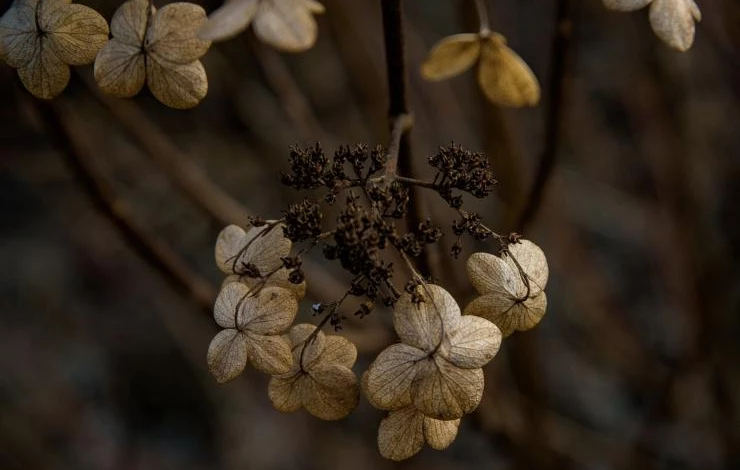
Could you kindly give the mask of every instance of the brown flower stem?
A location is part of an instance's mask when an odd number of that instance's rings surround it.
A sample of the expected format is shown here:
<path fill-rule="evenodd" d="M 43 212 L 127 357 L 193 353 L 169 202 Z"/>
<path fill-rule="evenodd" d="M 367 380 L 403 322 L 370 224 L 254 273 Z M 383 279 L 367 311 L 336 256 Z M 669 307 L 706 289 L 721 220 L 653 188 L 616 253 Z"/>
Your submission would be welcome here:
<path fill-rule="evenodd" d="M 391 133 L 398 118 L 410 114 L 407 92 L 407 74 L 405 53 L 406 49 L 402 0 L 381 0 L 381 4 L 389 99 L 389 113 L 391 128 Z M 408 175 L 413 175 L 411 149 L 409 135 L 410 125 L 401 133 L 398 145 L 398 157 L 392 164 L 396 170 L 392 173 Z M 419 201 L 421 200 L 415 190 L 412 199 L 413 209 L 408 214 L 408 225 L 413 228 L 418 227 L 421 221 Z M 430 264 L 427 258 L 426 251 L 419 259 L 419 268 L 426 273 L 430 273 Z"/>
<path fill-rule="evenodd" d="M 392 123 L 391 136 L 387 154 L 387 159 L 385 167 L 385 179 L 387 184 L 390 184 L 393 180 L 397 179 L 398 173 L 398 164 L 401 147 L 401 143 L 405 135 L 411 128 L 413 124 L 413 117 L 409 114 L 402 114 L 395 117 Z"/>
<path fill-rule="evenodd" d="M 481 35 L 486 35 L 490 34 L 490 21 L 488 13 L 487 7 L 484 0 L 474 0 L 477 13 L 480 25 L 480 29 L 479 31 Z"/>
<path fill-rule="evenodd" d="M 567 77 L 572 59 L 572 32 L 571 5 L 570 0 L 558 0 L 556 7 L 555 27 L 551 44 L 549 79 L 549 87 L 550 99 L 546 106 L 546 131 L 544 147 L 540 156 L 538 168 L 528 196 L 516 222 L 516 230 L 522 232 L 533 220 L 542 204 L 546 188 L 555 167 L 562 136 L 563 110 L 569 82 Z"/>

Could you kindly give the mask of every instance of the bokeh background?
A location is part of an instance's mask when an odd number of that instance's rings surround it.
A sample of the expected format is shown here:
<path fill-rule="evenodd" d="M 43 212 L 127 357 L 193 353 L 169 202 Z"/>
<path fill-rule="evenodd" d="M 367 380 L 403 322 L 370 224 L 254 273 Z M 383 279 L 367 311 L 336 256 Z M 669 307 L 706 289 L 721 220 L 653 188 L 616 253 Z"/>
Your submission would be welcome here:
<path fill-rule="evenodd" d="M 538 74 L 544 87 L 543 106 L 524 110 L 501 110 L 485 102 L 470 73 L 440 84 L 422 82 L 417 69 L 431 45 L 443 36 L 477 27 L 471 0 L 406 0 L 410 97 L 416 120 L 412 138 L 415 173 L 426 175 L 425 158 L 450 140 L 489 154 L 500 183 L 494 198 L 474 206 L 491 226 L 508 232 L 526 201 L 542 155 L 557 157 L 540 207 L 524 234 L 546 249 L 551 269 L 548 313 L 537 329 L 508 338 L 486 372 L 486 392 L 478 411 L 463 421 L 457 441 L 445 452 L 426 450 L 402 465 L 381 460 L 374 441 L 381 415 L 364 401 L 353 415 L 339 423 L 323 423 L 302 412 L 288 415 L 273 411 L 266 394 L 267 378 L 251 371 L 231 383 L 219 387 L 206 371 L 205 352 L 216 327 L 207 309 L 221 277 L 211 259 L 215 236 L 227 222 L 244 222 L 248 214 L 274 215 L 301 196 L 278 185 L 290 145 L 387 143 L 387 99 L 379 0 L 326 0 L 317 46 L 302 55 L 282 55 L 256 42 L 250 32 L 211 48 L 204 61 L 211 82 L 208 97 L 194 110 L 181 112 L 164 108 L 145 92 L 131 101 L 98 96 L 89 67 L 79 68 L 64 95 L 48 105 L 30 98 L 9 66 L 0 66 L 0 294 L 0 468 L 4 470 L 57 469 L 133 470 L 258 469 L 740 469 L 740 221 L 740 4 L 735 0 L 698 0 L 704 14 L 693 50 L 683 54 L 669 50 L 652 35 L 645 12 L 623 14 L 606 11 L 599 0 L 573 0 L 566 28 L 573 34 L 564 47 L 553 47 L 555 0 L 488 0 L 494 25 Z M 379 350 L 394 341 L 387 313 L 377 312 L 361 322 L 347 319 L 344 332 L 359 345 L 361 371 Z M 429 253 L 433 274 L 464 302 L 472 298 L 461 262 L 451 262 L 444 249 Z M 341 272 L 314 257 L 308 273 L 309 299 L 333 300 L 343 286 Z M 423 213 L 448 226 L 453 215 L 427 194 L 420 203 Z M 552 88 L 553 59 L 563 59 L 562 105 L 547 119 L 558 92 Z M 118 1 L 85 1 L 110 19 Z M 312 322 L 307 301 L 300 318 Z"/>

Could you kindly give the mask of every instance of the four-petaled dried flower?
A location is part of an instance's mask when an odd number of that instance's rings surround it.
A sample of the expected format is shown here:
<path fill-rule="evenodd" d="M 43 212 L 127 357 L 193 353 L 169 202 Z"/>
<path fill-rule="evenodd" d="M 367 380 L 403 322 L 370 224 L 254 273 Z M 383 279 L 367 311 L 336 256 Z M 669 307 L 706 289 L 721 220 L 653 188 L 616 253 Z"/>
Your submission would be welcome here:
<path fill-rule="evenodd" d="M 294 364 L 291 370 L 285 374 L 272 377 L 269 384 L 268 393 L 271 400 L 276 409 L 283 412 L 293 412 L 303 407 L 312 415 L 325 420 L 336 420 L 344 418 L 357 406 L 359 399 L 359 387 L 357 378 L 351 369 L 355 362 L 357 355 L 356 347 L 345 338 L 335 335 L 324 335 L 321 331 L 314 333 L 316 326 L 307 324 L 298 324 L 291 329 L 288 338 L 292 347 Z"/>
<path fill-rule="evenodd" d="M 119 97 L 131 97 L 139 93 L 146 82 L 153 95 L 162 103 L 175 109 L 187 109 L 195 106 L 207 95 L 208 85 L 205 69 L 199 60 L 208 50 L 210 42 L 197 38 L 195 34 L 206 18 L 205 12 L 200 6 L 190 3 L 171 3 L 157 11 L 147 0 L 129 0 L 121 5 L 115 13 L 111 22 L 112 38 L 99 53 L 95 62 L 94 72 L 97 83 L 105 93 Z"/>
<path fill-rule="evenodd" d="M 450 446 L 456 437 L 461 419 L 443 421 L 431 418 L 418 411 L 414 406 L 408 406 L 391 412 L 381 422 L 379 427 L 378 442 L 379 451 L 383 457 L 396 461 L 408 459 L 420 451 L 426 442 L 434 450 L 443 450 Z"/>
<path fill-rule="evenodd" d="M 218 325 L 225 329 L 217 334 L 210 343 L 207 355 L 209 369 L 218 382 L 222 383 L 231 380 L 240 374 L 249 361 L 256 369 L 271 375 L 287 373 L 293 365 L 291 350 L 288 340 L 281 335 L 293 322 L 298 310 L 298 303 L 293 293 L 280 287 L 265 287 L 253 295 L 248 287 L 239 283 L 231 283 L 224 287 L 217 298 L 214 308 L 214 317 Z"/>
<path fill-rule="evenodd" d="M 540 101 L 540 87 L 537 79 L 527 64 L 512 50 L 507 46 L 505 37 L 500 34 L 487 31 L 475 34 L 457 34 L 443 39 L 433 47 L 421 69 L 424 78 L 435 81 L 443 80 L 461 74 L 478 62 L 478 82 L 486 97 L 492 102 L 502 106 L 515 107 L 534 106 Z"/>
<path fill-rule="evenodd" d="M 621 11 L 635 11 L 650 5 L 650 11 L 649 15 L 652 28 L 658 37 L 674 49 L 681 51 L 685 51 L 692 47 L 695 34 L 695 23 L 701 21 L 702 16 L 699 8 L 694 0 L 604 0 L 605 5 L 611 9 Z"/>
<path fill-rule="evenodd" d="M 251 23 L 257 37 L 264 42 L 278 49 L 289 52 L 299 52 L 311 48 L 316 42 L 318 31 L 317 25 L 313 15 L 323 13 L 325 8 L 315 0 L 227 0 L 225 4 L 213 12 L 199 31 L 200 38 L 216 41 L 224 40 L 232 37 L 247 29 Z"/>
<path fill-rule="evenodd" d="M 488 319 L 499 327 L 505 337 L 513 332 L 531 329 L 541 320 L 546 310 L 547 300 L 544 290 L 548 279 L 549 272 L 545 255 L 539 247 L 530 241 L 522 239 L 518 242 L 509 244 L 501 257 L 486 253 L 475 253 L 468 259 L 467 266 L 468 275 L 473 286 L 481 295 L 472 301 L 465 309 L 465 313 L 482 317 Z"/>
<path fill-rule="evenodd" d="M 18 69 L 18 74 L 25 88 L 34 95 L 43 99 L 52 99 L 64 90 L 70 78 L 70 65 L 84 65 L 93 62 L 98 52 L 107 41 L 109 29 L 106 20 L 94 10 L 86 6 L 70 3 L 70 0 L 16 0 L 0 21 L 0 49 L 5 60 L 10 66 Z"/>
<path fill-rule="evenodd" d="M 284 267 L 284 258 L 288 258 L 291 250 L 292 243 L 283 233 L 283 224 L 252 227 L 247 231 L 236 225 L 230 225 L 223 229 L 217 239 L 215 250 L 215 259 L 218 266 L 223 272 L 229 275 L 225 282 L 241 282 L 251 288 L 256 288 L 262 285 L 269 286 L 279 286 L 290 290 L 301 300 L 305 294 L 305 281 L 295 285 L 290 279 L 290 271 Z"/>

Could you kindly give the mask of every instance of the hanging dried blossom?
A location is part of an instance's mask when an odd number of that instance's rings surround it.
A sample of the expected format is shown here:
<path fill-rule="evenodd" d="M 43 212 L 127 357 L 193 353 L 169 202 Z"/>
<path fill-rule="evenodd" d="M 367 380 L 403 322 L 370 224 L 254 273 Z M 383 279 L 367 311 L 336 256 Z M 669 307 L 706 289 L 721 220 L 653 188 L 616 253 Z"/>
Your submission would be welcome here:
<path fill-rule="evenodd" d="M 658 37 L 674 49 L 681 51 L 687 51 L 693 45 L 695 33 L 696 22 L 700 22 L 702 17 L 700 9 L 694 0 L 604 0 L 604 4 L 611 9 L 619 11 L 635 11 L 650 5 L 649 17 L 652 28 Z"/>
<path fill-rule="evenodd" d="M 265 287 L 252 296 L 248 287 L 239 283 L 231 283 L 224 287 L 217 298 L 214 308 L 214 317 L 218 325 L 225 329 L 216 335 L 209 346 L 207 357 L 209 369 L 219 383 L 230 381 L 240 374 L 249 361 L 256 369 L 271 375 L 287 373 L 293 365 L 290 343 L 281 334 L 293 323 L 298 310 L 298 303 L 293 293 L 280 287 Z"/>
<path fill-rule="evenodd" d="M 293 244 L 283 233 L 284 224 L 279 224 L 272 227 L 251 227 L 248 232 L 236 225 L 230 225 L 223 229 L 217 239 L 215 250 L 215 257 L 216 263 L 221 271 L 229 275 L 224 283 L 241 282 L 252 289 L 261 285 L 282 287 L 291 290 L 300 300 L 305 296 L 306 282 L 294 283 L 290 280 L 290 271 L 284 267 L 283 259 L 289 256 Z"/>
<path fill-rule="evenodd" d="M 344 418 L 357 406 L 359 398 L 359 387 L 357 378 L 351 369 L 355 362 L 357 355 L 356 347 L 345 338 L 335 335 L 325 335 L 321 332 L 315 332 L 316 326 L 307 324 L 299 324 L 291 328 L 288 338 L 293 352 L 293 368 L 285 374 L 274 376 L 270 381 L 268 393 L 275 408 L 284 412 L 293 412 L 303 407 L 312 415 L 325 420 L 336 420 Z"/>
<path fill-rule="evenodd" d="M 543 318 L 547 304 L 547 298 L 544 290 L 547 283 L 549 272 L 545 255 L 537 245 L 526 239 L 509 245 L 501 257 L 486 253 L 474 253 L 468 260 L 467 265 L 468 275 L 473 286 L 481 295 L 470 303 L 465 309 L 465 313 L 482 317 L 488 319 L 499 327 L 505 337 L 516 331 L 523 331 L 533 328 Z"/>
<path fill-rule="evenodd" d="M 501 340 L 501 332 L 492 323 L 476 316 L 461 316 L 459 307 L 450 294 L 437 285 L 420 285 L 415 295 L 405 294 L 399 299 L 394 310 L 394 326 L 403 343 L 391 346 L 380 353 L 368 370 L 364 383 L 366 396 L 375 407 L 386 410 L 396 410 L 413 404 L 422 414 L 436 419 L 449 420 L 456 419 L 473 411 L 479 403 L 482 396 L 484 378 L 481 367 L 490 361 L 498 351 Z"/>
<path fill-rule="evenodd" d="M 315 44 L 318 33 L 317 25 L 313 15 L 323 13 L 324 9 L 323 5 L 313 0 L 228 0 L 223 6 L 213 12 L 200 30 L 199 34 L 202 38 L 215 41 L 228 39 L 244 31 L 252 24 L 256 36 L 262 41 L 278 49 L 289 52 L 299 52 L 309 49 Z"/>
<path fill-rule="evenodd" d="M 15 0 L 11 7 L 0 20 L 0 49 L 4 59 L 10 66 L 18 69 L 18 74 L 25 88 L 38 98 L 49 99 L 56 97 L 64 90 L 70 78 L 70 65 L 84 65 L 93 62 L 98 52 L 107 41 L 109 29 L 106 20 L 93 9 L 79 4 L 71 4 L 69 0 Z"/>
<path fill-rule="evenodd" d="M 399 461 L 407 459 L 419 452 L 425 443 L 435 450 L 443 450 L 450 446 L 457 436 L 460 419 L 446 421 L 434 419 L 426 416 L 411 405 L 391 412 L 380 423 L 378 437 L 378 445 L 381 455 L 389 460 Z"/>
<path fill-rule="evenodd" d="M 506 45 L 506 38 L 501 34 L 484 31 L 477 34 L 457 34 L 443 39 L 433 47 L 421 69 L 422 76 L 428 80 L 437 81 L 447 79 L 463 73 L 478 63 L 478 83 L 487 98 L 492 102 L 501 106 L 516 107 L 533 106 L 540 102 L 540 89 L 539 82 L 530 68 L 515 52 Z"/>
<path fill-rule="evenodd" d="M 175 109 L 187 109 L 195 106 L 207 95 L 208 85 L 205 69 L 199 60 L 208 50 L 210 42 L 197 38 L 196 33 L 206 18 L 205 12 L 200 6 L 190 3 L 171 3 L 157 11 L 147 0 L 129 0 L 121 5 L 115 13 L 111 23 L 112 38 L 99 53 L 95 62 L 94 72 L 97 83 L 105 93 L 119 97 L 131 97 L 139 93 L 146 82 L 153 95 L 162 103 Z"/>

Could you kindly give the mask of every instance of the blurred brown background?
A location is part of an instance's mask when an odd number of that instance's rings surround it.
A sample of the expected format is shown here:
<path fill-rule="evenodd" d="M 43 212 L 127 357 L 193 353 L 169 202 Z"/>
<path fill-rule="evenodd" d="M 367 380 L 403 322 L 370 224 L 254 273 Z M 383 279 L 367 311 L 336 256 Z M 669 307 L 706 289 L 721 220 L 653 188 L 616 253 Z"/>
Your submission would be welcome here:
<path fill-rule="evenodd" d="M 146 93 L 128 102 L 98 97 L 91 81 L 91 67 L 80 68 L 63 96 L 46 106 L 21 89 L 14 71 L 0 66 L 1 315 L 0 320 L 0 469 L 361 469 L 365 468 L 472 469 L 740 469 L 740 228 L 736 206 L 740 199 L 740 4 L 735 0 L 698 0 L 704 14 L 693 50 L 684 54 L 671 51 L 652 35 L 645 12 L 622 14 L 605 11 L 600 0 L 571 0 L 572 41 L 567 53 L 564 101 L 558 116 L 557 161 L 541 206 L 526 235 L 546 249 L 551 269 L 548 312 L 538 329 L 509 338 L 486 371 L 486 392 L 478 412 L 464 420 L 457 441 L 445 452 L 426 450 L 408 462 L 394 465 L 379 458 L 374 440 L 381 415 L 364 402 L 346 421 L 325 424 L 301 412 L 287 416 L 272 410 L 266 394 L 267 378 L 251 371 L 228 385 L 218 387 L 205 368 L 205 350 L 217 328 L 204 307 L 221 279 L 212 261 L 213 242 L 222 225 L 249 212 L 270 217 L 300 196 L 277 184 L 290 145 L 321 141 L 328 150 L 346 142 L 387 143 L 387 97 L 378 0 L 326 0 L 317 47 L 301 55 L 280 55 L 253 40 L 251 32 L 212 48 L 204 60 L 210 80 L 209 96 L 195 110 L 180 112 L 164 108 Z M 416 72 L 429 47 L 443 36 L 476 28 L 471 2 L 459 0 L 406 0 L 410 81 L 416 124 L 412 137 L 415 166 L 422 175 L 426 156 L 451 140 L 489 154 L 500 182 L 495 199 L 474 205 L 490 225 L 506 232 L 530 188 L 546 136 L 555 7 L 555 0 L 489 0 L 494 26 L 533 68 L 545 86 L 543 107 L 505 112 L 486 104 L 470 73 L 444 83 L 424 83 Z M 364 321 L 347 320 L 346 330 L 362 351 L 357 371 L 393 339 L 387 316 L 378 311 Z M 458 264 L 441 252 L 431 254 L 435 275 L 465 302 L 473 296 Z M 308 278 L 311 299 L 333 300 L 341 273 L 317 260 Z M 428 197 L 422 211 L 448 226 L 453 214 Z M 109 18 L 119 2 L 95 0 L 88 3 Z M 311 321 L 307 301 L 300 318 Z"/>

